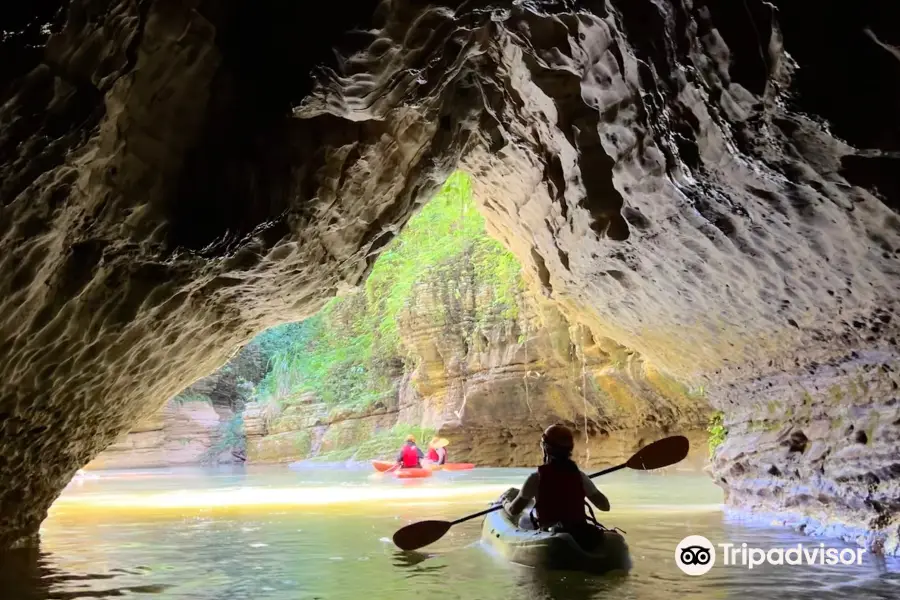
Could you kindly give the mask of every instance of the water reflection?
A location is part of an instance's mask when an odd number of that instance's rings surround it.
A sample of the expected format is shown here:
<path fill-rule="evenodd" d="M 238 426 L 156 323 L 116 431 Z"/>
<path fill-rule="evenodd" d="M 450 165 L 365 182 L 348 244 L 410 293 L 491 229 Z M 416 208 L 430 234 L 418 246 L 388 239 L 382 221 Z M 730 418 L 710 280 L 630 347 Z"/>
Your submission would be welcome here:
<path fill-rule="evenodd" d="M 622 585 L 626 576 L 622 575 L 612 575 L 604 577 L 591 577 L 576 573 L 558 572 L 550 572 L 538 569 L 524 569 L 517 579 L 517 584 L 522 592 L 523 597 L 545 600 L 591 600 L 599 598 L 620 598 Z"/>
<path fill-rule="evenodd" d="M 129 594 L 161 594 L 172 586 L 164 584 L 152 584 L 125 586 L 117 585 L 103 589 L 91 589 L 98 587 L 93 584 L 116 579 L 119 573 L 128 573 L 122 569 L 112 569 L 112 573 L 96 573 L 78 574 L 68 573 L 54 566 L 54 558 L 51 554 L 34 548 L 0 552 L 0 586 L 5 598 L 20 600 L 73 600 L 79 598 L 96 598 L 119 597 Z"/>
<path fill-rule="evenodd" d="M 393 565 L 399 568 L 410 567 L 414 567 L 435 555 L 416 551 L 395 551 L 394 556 Z"/>
<path fill-rule="evenodd" d="M 718 505 L 720 493 L 705 476 L 640 477 L 626 474 L 605 478 L 601 486 L 615 504 L 603 522 L 625 529 L 635 568 L 626 577 L 596 577 L 575 573 L 549 573 L 514 565 L 492 554 L 479 543 L 480 523 L 476 520 L 457 525 L 437 543 L 417 552 L 400 552 L 389 542 L 394 530 L 410 521 L 426 518 L 453 519 L 485 507 L 498 490 L 523 479 L 525 471 L 492 469 L 432 480 L 414 487 L 368 482 L 368 472 L 312 470 L 297 473 L 285 468 L 259 471 L 174 472 L 164 476 L 100 478 L 68 490 L 42 529 L 42 550 L 22 550 L 0 555 L 0 598 L 12 600 L 67 600 L 124 596 L 160 600 L 358 600 L 516 599 L 593 600 L 602 598 L 660 600 L 686 597 L 702 600 L 751 597 L 809 599 L 852 597 L 867 600 L 900 598 L 900 583 L 895 562 L 868 558 L 861 567 L 726 568 L 718 565 L 702 577 L 687 577 L 674 566 L 674 546 L 686 535 L 701 534 L 716 542 L 747 542 L 764 548 L 810 541 L 779 529 L 751 528 L 725 519 Z M 198 498 L 220 503 L 205 506 Z"/>

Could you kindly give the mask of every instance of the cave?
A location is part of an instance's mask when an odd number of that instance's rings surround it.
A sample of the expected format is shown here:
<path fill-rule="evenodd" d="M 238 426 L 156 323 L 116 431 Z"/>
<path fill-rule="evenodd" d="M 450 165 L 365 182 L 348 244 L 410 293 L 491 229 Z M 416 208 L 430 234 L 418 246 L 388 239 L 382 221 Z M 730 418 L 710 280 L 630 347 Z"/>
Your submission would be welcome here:
<path fill-rule="evenodd" d="M 900 193 L 894 173 L 900 159 L 900 57 L 896 9 L 874 0 L 809 9 L 791 2 L 656 1 L 423 2 L 403 0 L 319 6 L 313 19 L 300 2 L 49 1 L 1 8 L 5 34 L 0 39 L 0 274 L 3 321 L 0 330 L 0 548 L 32 544 L 49 507 L 77 470 L 166 399 L 224 363 L 236 348 L 267 327 L 313 314 L 333 295 L 362 283 L 379 252 L 456 168 L 473 173 L 475 198 L 492 234 L 519 258 L 531 289 L 588 331 L 672 377 L 703 386 L 728 431 L 711 470 L 733 508 L 771 514 L 810 533 L 824 529 L 885 553 L 897 553 L 898 291 L 900 287 Z M 757 471 L 784 491 L 765 495 L 755 483 Z M 844 433 L 850 423 L 864 436 Z"/>

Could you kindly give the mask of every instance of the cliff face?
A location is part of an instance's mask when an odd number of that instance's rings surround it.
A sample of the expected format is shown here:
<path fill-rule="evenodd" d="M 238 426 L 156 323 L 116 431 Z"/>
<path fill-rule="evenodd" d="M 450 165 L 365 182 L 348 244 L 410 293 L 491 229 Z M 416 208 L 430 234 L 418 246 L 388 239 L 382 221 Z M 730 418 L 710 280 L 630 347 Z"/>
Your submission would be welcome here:
<path fill-rule="evenodd" d="M 802 372 L 787 373 L 758 380 L 739 403 L 733 400 L 726 413 L 727 443 L 716 452 L 714 465 L 717 482 L 726 490 L 729 504 L 760 513 L 765 520 L 788 524 L 807 532 L 843 537 L 884 553 L 896 554 L 900 540 L 897 536 L 900 511 L 900 454 L 897 450 L 900 435 L 900 363 L 888 355 L 875 353 L 854 353 L 836 361 L 812 367 Z"/>
<path fill-rule="evenodd" d="M 540 436 L 544 428 L 556 422 L 564 422 L 576 429 L 579 460 L 587 464 L 619 463 L 645 444 L 672 431 L 692 435 L 698 459 L 706 453 L 705 430 L 710 411 L 707 399 L 646 364 L 640 356 L 608 339 L 595 340 L 587 327 L 572 325 L 554 304 L 521 290 L 511 309 L 496 302 L 496 291 L 478 271 L 478 263 L 458 259 L 438 276 L 427 279 L 417 287 L 415 299 L 401 319 L 401 337 L 416 367 L 401 395 L 399 418 L 405 422 L 423 422 L 451 440 L 453 459 L 497 466 L 529 466 L 541 463 Z"/>
<path fill-rule="evenodd" d="M 397 451 L 402 435 L 391 445 L 377 438 L 401 424 L 422 439 L 421 431 L 434 431 L 451 440 L 452 460 L 487 466 L 532 466 L 541 463 L 539 441 L 542 430 L 552 423 L 566 422 L 576 430 L 578 460 L 585 465 L 621 463 L 642 446 L 671 432 L 688 435 L 692 440 L 692 460 L 705 463 L 707 449 L 705 428 L 710 411 L 706 398 L 637 360 L 620 348 L 615 362 L 596 345 L 585 346 L 584 357 L 571 339 L 567 321 L 549 304 L 541 315 L 523 311 L 522 319 L 497 316 L 479 325 L 439 299 L 426 300 L 421 296 L 402 329 L 404 341 L 417 368 L 397 379 L 395 394 L 378 403 L 358 409 L 335 409 L 308 392 L 280 411 L 249 403 L 243 414 L 249 462 L 287 462 L 315 457 L 328 460 L 390 458 Z M 573 333 L 590 336 L 576 327 Z"/>
<path fill-rule="evenodd" d="M 711 410 L 701 390 L 693 391 L 644 363 L 642 359 L 608 339 L 595 342 L 587 328 L 571 325 L 552 303 L 540 300 L 524 289 L 514 261 L 507 270 L 508 254 L 490 254 L 475 228 L 473 241 L 461 251 L 426 268 L 417 278 L 398 317 L 399 355 L 387 360 L 405 365 L 397 374 L 391 392 L 375 403 L 353 406 L 354 397 L 343 397 L 344 405 L 332 406 L 311 391 L 280 404 L 249 405 L 244 414 L 250 462 L 281 462 L 313 457 L 332 459 L 391 458 L 403 439 L 398 435 L 391 446 L 377 439 L 393 428 L 435 430 L 451 440 L 452 459 L 487 466 L 532 466 L 540 463 L 540 433 L 553 422 L 568 422 L 578 433 L 578 459 L 585 464 L 610 464 L 624 461 L 641 446 L 672 431 L 693 436 L 696 459 L 704 461 L 707 450 L 705 427 Z M 344 308 L 327 318 L 321 336 L 339 335 L 344 320 Z M 359 295 L 341 299 L 352 312 L 361 311 Z M 404 245 L 413 243 L 406 233 L 399 239 Z M 314 377 L 299 370 L 296 378 Z"/>
<path fill-rule="evenodd" d="M 323 3 L 313 20 L 304 3 L 74 1 L 12 7 L 0 54 L 0 245 L 0 547 L 32 540 L 50 504 L 78 468 L 179 390 L 223 363 L 229 351 L 266 326 L 307 316 L 338 290 L 360 283 L 375 255 L 459 163 L 474 175 L 480 206 L 493 232 L 517 255 L 534 285 L 574 323 L 586 324 L 595 340 L 612 339 L 644 364 L 692 381 L 705 381 L 710 400 L 738 424 L 760 385 L 782 375 L 798 381 L 849 355 L 882 355 L 889 366 L 897 360 L 900 229 L 897 171 L 900 125 L 895 7 L 890 3 L 860 2 L 815 10 L 790 1 L 444 2 Z M 814 490 L 840 516 L 869 524 L 874 540 L 896 536 L 896 525 L 877 520 L 875 503 L 847 512 L 839 499 L 865 497 L 872 482 L 838 476 Z M 871 445 L 853 447 L 878 469 L 891 465 L 875 427 Z M 732 503 L 751 498 L 739 477 L 724 477 Z M 774 510 L 804 512 L 785 495 L 767 500 Z M 745 472 L 758 473 L 766 454 L 748 454 Z M 812 471 L 810 455 L 794 452 L 789 459 Z M 738 426 L 721 452 L 745 439 Z M 892 489 L 889 468 L 876 486 Z"/>
<path fill-rule="evenodd" d="M 314 395 L 307 395 L 301 402 L 279 414 L 267 415 L 264 409 L 250 404 L 244 414 L 248 462 L 255 463 L 289 462 L 316 457 L 324 460 L 337 461 L 352 459 L 383 458 L 392 456 L 399 448 L 400 440 L 391 438 L 391 443 L 382 444 L 388 440 L 378 440 L 379 434 L 387 434 L 398 422 L 396 407 L 374 406 L 359 410 L 336 411 L 318 400 Z"/>
<path fill-rule="evenodd" d="M 165 467 L 182 465 L 211 464 L 242 461 L 245 452 L 241 431 L 242 425 L 234 421 L 243 411 L 249 387 L 261 380 L 266 370 L 266 358 L 258 345 L 252 343 L 243 347 L 229 362 L 212 374 L 195 382 L 183 390 L 155 412 L 122 435 L 86 466 L 85 470 Z"/>
<path fill-rule="evenodd" d="M 209 454 L 214 451 L 221 436 L 219 428 L 233 416 L 230 410 L 217 409 L 207 402 L 199 401 L 181 403 L 170 401 L 159 410 L 122 436 L 102 452 L 86 466 L 85 470 L 150 468 L 197 464 L 208 461 L 218 462 L 234 460 L 229 450 L 225 449 L 214 457 Z"/>

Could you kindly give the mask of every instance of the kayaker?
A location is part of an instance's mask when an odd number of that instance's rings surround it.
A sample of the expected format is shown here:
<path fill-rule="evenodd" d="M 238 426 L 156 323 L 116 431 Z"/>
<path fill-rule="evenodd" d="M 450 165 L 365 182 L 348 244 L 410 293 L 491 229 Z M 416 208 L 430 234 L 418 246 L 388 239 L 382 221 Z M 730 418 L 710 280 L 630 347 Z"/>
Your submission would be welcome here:
<path fill-rule="evenodd" d="M 442 465 L 446 464 L 447 454 L 446 446 L 450 442 L 444 438 L 433 437 L 429 445 L 429 449 L 427 455 L 427 460 L 433 464 Z"/>
<path fill-rule="evenodd" d="M 425 458 L 423 452 L 417 447 L 414 435 L 408 435 L 406 440 L 397 457 L 396 461 L 400 466 L 401 469 L 408 468 L 421 468 L 421 460 Z"/>
<path fill-rule="evenodd" d="M 570 429 L 560 424 L 549 426 L 543 433 L 541 441 L 544 464 L 527 478 L 521 490 L 513 497 L 507 496 L 502 501 L 504 509 L 515 521 L 534 499 L 537 525 L 541 530 L 557 526 L 570 533 L 584 546 L 591 547 L 598 539 L 599 530 L 589 524 L 585 514 L 585 498 L 602 511 L 610 511 L 610 505 L 608 500 L 578 467 L 571 458 L 574 447 L 574 438 Z M 521 526 L 527 526 L 529 519 L 523 517 L 519 521 Z"/>

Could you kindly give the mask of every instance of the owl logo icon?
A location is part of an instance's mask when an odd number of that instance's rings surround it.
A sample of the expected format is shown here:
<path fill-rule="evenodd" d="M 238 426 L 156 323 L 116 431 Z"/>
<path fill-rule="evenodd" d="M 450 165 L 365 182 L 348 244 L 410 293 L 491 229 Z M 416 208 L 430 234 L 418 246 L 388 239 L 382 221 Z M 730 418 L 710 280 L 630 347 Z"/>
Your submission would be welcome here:
<path fill-rule="evenodd" d="M 688 575 L 697 576 L 707 573 L 715 565 L 715 547 L 706 537 L 694 535 L 685 538 L 677 545 L 675 553 L 675 561 L 680 570 Z"/>

